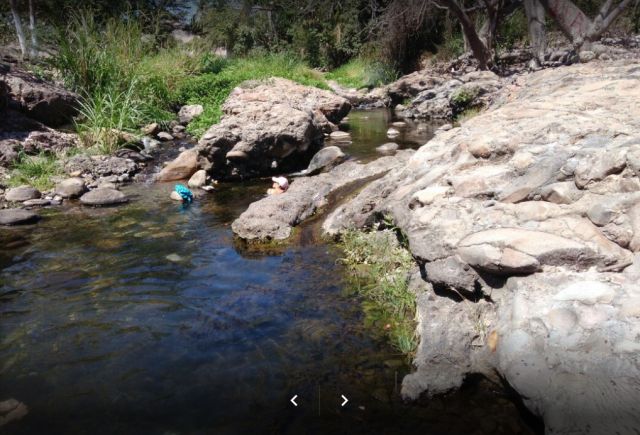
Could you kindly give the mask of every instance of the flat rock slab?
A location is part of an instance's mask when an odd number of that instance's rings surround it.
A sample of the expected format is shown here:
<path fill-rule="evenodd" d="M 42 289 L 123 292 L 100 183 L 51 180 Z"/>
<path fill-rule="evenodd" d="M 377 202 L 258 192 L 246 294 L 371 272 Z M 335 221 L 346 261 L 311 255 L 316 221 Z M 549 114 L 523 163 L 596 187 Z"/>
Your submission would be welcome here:
<path fill-rule="evenodd" d="M 85 205 L 94 206 L 105 206 L 121 204 L 128 202 L 127 196 L 123 193 L 117 190 L 109 188 L 98 188 L 84 194 L 80 199 L 80 202 Z"/>
<path fill-rule="evenodd" d="M 370 178 L 382 175 L 394 168 L 403 166 L 413 153 L 413 150 L 406 150 L 393 156 L 383 157 L 367 164 L 361 164 L 354 162 L 347 162 L 339 165 L 329 172 L 323 173 L 316 176 L 299 178 L 294 181 L 286 192 L 282 194 L 268 196 L 251 204 L 248 209 L 235 220 L 232 225 L 233 232 L 242 239 L 253 241 L 284 240 L 290 237 L 293 228 L 315 213 L 317 209 L 327 204 L 329 195 L 352 183 L 364 181 Z"/>
<path fill-rule="evenodd" d="M 0 225 L 7 225 L 5 226 L 16 225 L 29 224 L 37 222 L 41 218 L 38 214 L 28 210 L 20 209 L 4 209 L 0 211 Z"/>

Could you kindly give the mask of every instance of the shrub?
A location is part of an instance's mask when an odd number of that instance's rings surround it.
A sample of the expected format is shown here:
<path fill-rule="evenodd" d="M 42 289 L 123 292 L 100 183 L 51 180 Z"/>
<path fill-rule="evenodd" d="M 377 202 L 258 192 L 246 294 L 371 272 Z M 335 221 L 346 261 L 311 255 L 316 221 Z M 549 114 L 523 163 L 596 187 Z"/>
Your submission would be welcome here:
<path fill-rule="evenodd" d="M 326 79 L 334 80 L 341 85 L 353 88 L 371 88 L 389 83 L 397 78 L 397 74 L 393 68 L 379 61 L 372 61 L 361 58 L 355 58 L 342 66 L 326 74 Z"/>

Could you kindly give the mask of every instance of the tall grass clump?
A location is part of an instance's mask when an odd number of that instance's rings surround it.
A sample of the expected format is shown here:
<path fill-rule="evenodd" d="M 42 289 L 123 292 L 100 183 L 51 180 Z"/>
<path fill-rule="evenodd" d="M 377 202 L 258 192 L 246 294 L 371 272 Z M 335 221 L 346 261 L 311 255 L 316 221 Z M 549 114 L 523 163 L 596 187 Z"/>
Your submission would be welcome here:
<path fill-rule="evenodd" d="M 243 82 L 250 80 L 262 80 L 274 77 L 286 78 L 304 85 L 312 86 L 324 89 L 329 89 L 322 74 L 312 69 L 297 57 L 286 53 L 268 54 L 256 53 L 249 57 L 229 59 L 216 59 L 210 56 L 204 58 L 202 65 L 203 74 L 188 78 L 179 89 L 177 97 L 180 102 L 187 104 L 202 104 L 204 108 L 204 113 L 189 124 L 188 130 L 192 135 L 199 137 L 213 124 L 218 122 L 222 114 L 222 105 L 232 90 Z"/>
<path fill-rule="evenodd" d="M 145 35 L 137 19 L 125 17 L 108 19 L 105 23 L 97 23 L 89 9 L 73 14 L 68 25 L 58 36 L 60 48 L 52 63 L 64 79 L 67 86 L 81 95 L 80 116 L 77 121 L 77 127 L 85 144 L 104 152 L 112 152 L 123 143 L 121 132 L 135 133 L 142 124 L 153 121 L 166 121 L 174 117 L 170 110 L 175 102 L 175 96 L 180 83 L 199 69 L 200 55 L 197 47 L 179 48 L 159 48 L 155 46 L 153 36 Z"/>
<path fill-rule="evenodd" d="M 344 254 L 342 261 L 353 273 L 353 289 L 365 299 L 364 306 L 368 323 L 385 332 L 393 346 L 402 353 L 411 356 L 417 347 L 417 339 L 415 333 L 415 296 L 409 289 L 409 274 L 414 262 L 410 253 L 398 240 L 396 232 L 390 229 L 379 231 L 365 232 L 356 230 L 348 231 L 342 235 L 340 244 Z"/>
<path fill-rule="evenodd" d="M 326 74 L 326 78 L 330 80 L 334 80 L 342 86 L 359 89 L 364 88 L 371 88 L 384 85 L 396 79 L 398 74 L 392 67 L 379 61 L 374 61 L 361 58 L 354 58 L 349 62 Z"/>

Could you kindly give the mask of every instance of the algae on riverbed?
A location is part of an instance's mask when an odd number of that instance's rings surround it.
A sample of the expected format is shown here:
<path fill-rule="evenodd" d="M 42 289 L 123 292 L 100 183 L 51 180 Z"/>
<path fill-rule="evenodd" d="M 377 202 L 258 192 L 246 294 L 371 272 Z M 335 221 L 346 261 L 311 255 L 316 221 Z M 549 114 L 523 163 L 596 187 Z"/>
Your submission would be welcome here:
<path fill-rule="evenodd" d="M 395 348 L 411 357 L 417 346 L 415 318 L 415 296 L 409 289 L 409 273 L 414 264 L 412 256 L 399 240 L 396 232 L 391 229 L 384 230 L 368 232 L 353 230 L 342 233 L 340 245 L 344 252 L 343 262 L 353 273 L 350 279 L 350 289 L 366 298 L 363 306 L 366 316 L 366 321 L 370 326 L 382 328 Z"/>

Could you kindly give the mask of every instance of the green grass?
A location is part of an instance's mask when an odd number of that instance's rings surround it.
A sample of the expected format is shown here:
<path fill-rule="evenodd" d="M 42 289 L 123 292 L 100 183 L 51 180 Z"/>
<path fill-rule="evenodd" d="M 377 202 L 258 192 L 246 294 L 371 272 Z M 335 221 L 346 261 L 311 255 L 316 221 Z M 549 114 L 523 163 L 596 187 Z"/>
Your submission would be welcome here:
<path fill-rule="evenodd" d="M 296 57 L 284 53 L 280 54 L 256 55 L 252 57 L 231 59 L 226 61 L 213 61 L 210 57 L 203 59 L 203 67 L 205 71 L 209 69 L 214 71 L 191 77 L 184 81 L 177 93 L 177 99 L 184 104 L 202 104 L 204 108 L 203 114 L 190 123 L 187 129 L 189 133 L 197 137 L 201 136 L 210 126 L 218 122 L 222 114 L 221 107 L 232 90 L 243 82 L 250 80 L 262 80 L 272 77 L 280 77 L 292 80 L 301 84 L 325 89 L 329 89 L 322 74 L 312 69 Z"/>
<path fill-rule="evenodd" d="M 53 178 L 63 174 L 63 168 L 57 156 L 46 153 L 42 153 L 38 155 L 30 156 L 22 154 L 12 168 L 9 180 L 9 185 L 13 187 L 24 185 L 30 185 L 40 190 L 46 190 L 52 188 L 54 184 Z"/>
<path fill-rule="evenodd" d="M 378 61 L 371 61 L 361 58 L 354 58 L 349 62 L 326 74 L 325 77 L 330 80 L 334 80 L 341 85 L 346 87 L 359 89 L 364 88 L 372 88 L 386 84 L 396 79 L 397 75 L 393 68 Z"/>
<path fill-rule="evenodd" d="M 387 229 L 382 231 L 365 232 L 356 230 L 346 232 L 342 236 L 340 245 L 344 253 L 342 261 L 353 273 L 353 289 L 365 299 L 366 322 L 373 327 L 384 331 L 393 346 L 402 353 L 411 356 L 417 347 L 417 339 L 415 333 L 415 296 L 409 289 L 409 272 L 415 263 L 409 251 L 398 242 L 396 231 Z"/>
<path fill-rule="evenodd" d="M 104 25 L 96 23 L 90 11 L 83 11 L 72 16 L 66 29 L 62 30 L 58 37 L 60 49 L 51 62 L 64 79 L 66 85 L 81 95 L 80 116 L 77 120 L 77 127 L 86 145 L 105 153 L 112 153 L 125 142 L 117 131 L 134 132 L 141 126 L 152 121 L 168 121 L 174 117 L 172 110 L 176 102 L 177 90 L 188 77 L 200 71 L 203 48 L 195 45 L 183 47 L 156 47 L 145 39 L 141 28 L 135 19 L 110 19 Z"/>

